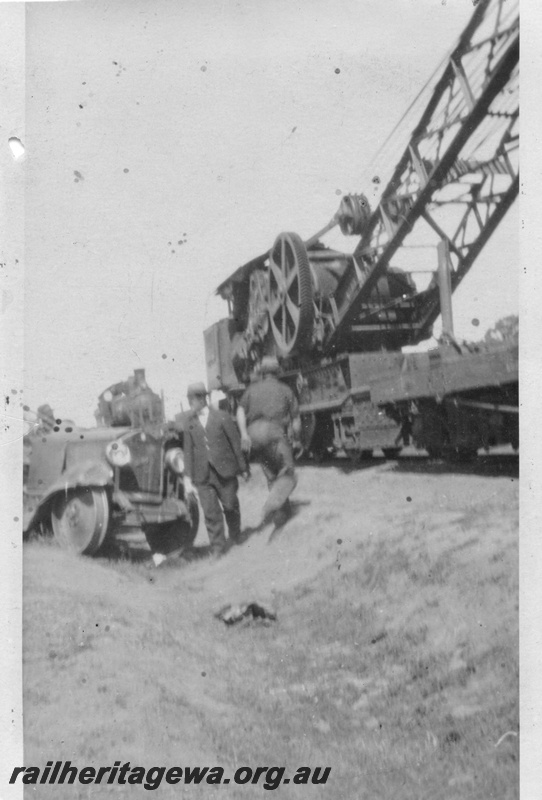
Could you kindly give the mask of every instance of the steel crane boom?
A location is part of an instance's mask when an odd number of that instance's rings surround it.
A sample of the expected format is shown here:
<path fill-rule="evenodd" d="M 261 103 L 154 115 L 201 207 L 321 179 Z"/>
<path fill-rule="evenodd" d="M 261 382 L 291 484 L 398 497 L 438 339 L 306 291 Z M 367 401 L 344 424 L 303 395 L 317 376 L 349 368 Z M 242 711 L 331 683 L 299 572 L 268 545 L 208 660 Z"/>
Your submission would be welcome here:
<path fill-rule="evenodd" d="M 519 24 L 517 3 L 506 0 L 486 0 L 480 3 L 447 62 L 446 66 L 391 178 L 361 234 L 361 238 L 334 294 L 334 314 L 325 348 L 329 352 L 339 349 L 354 325 L 359 327 L 379 312 L 372 307 L 364 312 L 364 306 L 376 284 L 407 239 L 445 241 L 450 260 L 452 291 L 458 286 L 518 193 L 519 103 Z M 420 342 L 440 312 L 438 287 L 435 280 L 430 287 L 411 298 L 413 334 L 409 344 Z"/>

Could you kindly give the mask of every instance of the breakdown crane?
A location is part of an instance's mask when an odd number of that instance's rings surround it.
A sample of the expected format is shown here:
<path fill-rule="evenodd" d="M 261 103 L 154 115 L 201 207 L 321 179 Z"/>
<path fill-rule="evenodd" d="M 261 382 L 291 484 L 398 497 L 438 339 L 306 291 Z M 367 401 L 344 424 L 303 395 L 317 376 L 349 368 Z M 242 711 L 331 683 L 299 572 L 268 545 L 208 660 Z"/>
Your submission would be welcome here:
<path fill-rule="evenodd" d="M 518 342 L 461 345 L 454 337 L 452 296 L 519 193 L 519 19 L 517 0 L 481 0 L 444 66 L 424 110 L 374 209 L 364 194 L 346 195 L 329 223 L 304 242 L 296 232 L 281 233 L 269 250 L 235 270 L 216 290 L 228 302 L 229 316 L 204 331 L 209 387 L 224 389 L 234 401 L 265 354 L 278 355 L 283 377 L 297 392 L 300 400 L 306 449 L 318 457 L 339 448 L 354 456 L 367 455 L 377 446 L 391 457 L 410 439 L 433 455 L 472 455 L 478 448 L 506 442 L 518 447 Z M 432 274 L 424 286 L 417 267 L 409 267 L 409 256 L 415 248 L 433 251 Z M 351 254 L 323 245 L 322 237 L 337 225 L 343 235 L 359 237 Z M 403 353 L 401 348 L 428 340 L 439 314 L 443 325 L 438 347 L 423 353 Z"/>

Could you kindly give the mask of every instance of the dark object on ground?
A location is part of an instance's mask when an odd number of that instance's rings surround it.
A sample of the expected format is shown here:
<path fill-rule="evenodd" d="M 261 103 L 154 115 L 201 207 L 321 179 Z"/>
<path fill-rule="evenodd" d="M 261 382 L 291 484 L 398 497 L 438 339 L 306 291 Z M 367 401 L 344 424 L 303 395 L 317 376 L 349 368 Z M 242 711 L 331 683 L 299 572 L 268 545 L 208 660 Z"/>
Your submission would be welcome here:
<path fill-rule="evenodd" d="M 253 619 L 265 621 L 276 621 L 276 614 L 270 608 L 265 606 L 260 603 L 250 602 L 252 603 L 234 604 L 228 604 L 215 613 L 215 617 L 221 620 L 228 626 L 246 619 Z"/>

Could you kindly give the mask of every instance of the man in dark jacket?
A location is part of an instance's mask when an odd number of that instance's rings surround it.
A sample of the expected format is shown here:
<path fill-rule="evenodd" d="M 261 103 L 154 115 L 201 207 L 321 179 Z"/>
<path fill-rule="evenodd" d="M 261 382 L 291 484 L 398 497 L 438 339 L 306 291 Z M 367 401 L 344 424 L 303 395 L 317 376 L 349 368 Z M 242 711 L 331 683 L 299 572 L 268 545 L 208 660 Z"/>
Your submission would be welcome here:
<path fill-rule="evenodd" d="M 240 541 L 241 516 L 238 495 L 238 475 L 243 474 L 248 479 L 248 467 L 242 451 L 239 434 L 234 422 L 228 414 L 208 407 L 206 388 L 202 382 L 190 385 L 187 394 L 192 413 L 184 429 L 185 493 L 197 493 L 203 511 L 212 553 L 220 556 L 226 549 L 224 522 L 225 515 L 231 542 Z"/>
<path fill-rule="evenodd" d="M 294 460 L 290 438 L 290 430 L 295 438 L 300 435 L 301 425 L 298 403 L 292 390 L 285 384 L 278 380 L 279 362 L 275 357 L 268 356 L 263 358 L 261 365 L 262 380 L 250 384 L 241 399 L 237 413 L 237 417 L 243 450 L 248 453 L 252 452 L 261 465 L 267 480 L 270 491 L 262 512 L 260 527 L 273 520 L 277 529 L 285 524 L 291 513 L 289 498 L 297 483 L 294 466 Z"/>

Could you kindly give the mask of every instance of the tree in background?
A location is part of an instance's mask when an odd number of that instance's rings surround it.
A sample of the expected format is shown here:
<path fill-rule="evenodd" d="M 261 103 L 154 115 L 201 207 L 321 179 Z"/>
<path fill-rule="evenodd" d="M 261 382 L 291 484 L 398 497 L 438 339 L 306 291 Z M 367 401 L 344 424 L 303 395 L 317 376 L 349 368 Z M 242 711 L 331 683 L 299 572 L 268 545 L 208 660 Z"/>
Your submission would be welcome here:
<path fill-rule="evenodd" d="M 517 340 L 519 336 L 519 319 L 517 315 L 509 315 L 497 321 L 493 327 L 487 330 L 484 337 L 485 342 L 490 343 L 512 341 Z"/>

